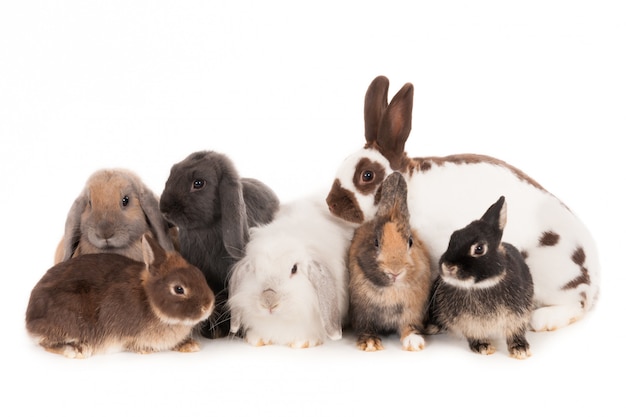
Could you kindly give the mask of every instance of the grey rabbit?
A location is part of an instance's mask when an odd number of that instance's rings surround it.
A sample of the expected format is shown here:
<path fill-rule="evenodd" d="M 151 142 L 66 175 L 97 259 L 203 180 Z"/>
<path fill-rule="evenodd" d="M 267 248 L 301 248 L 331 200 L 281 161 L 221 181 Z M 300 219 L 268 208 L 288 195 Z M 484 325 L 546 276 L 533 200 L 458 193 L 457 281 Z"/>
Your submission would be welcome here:
<path fill-rule="evenodd" d="M 462 335 L 467 339 L 470 349 L 474 352 L 487 355 L 496 352 L 492 338 L 505 338 L 510 356 L 519 359 L 524 359 L 531 356 L 530 346 L 526 338 L 526 333 L 533 308 L 533 283 L 530 271 L 522 255 L 515 246 L 501 241 L 507 217 L 505 197 L 501 196 L 484 214 L 480 219 L 472 222 L 464 228 L 452 233 L 447 250 L 441 256 L 439 264 L 439 274 L 433 286 L 429 323 L 429 334 L 443 329 Z"/>
<path fill-rule="evenodd" d="M 227 308 L 228 292 L 227 285 L 231 268 L 245 253 L 245 246 L 249 239 L 249 227 L 270 223 L 279 207 L 279 200 L 275 193 L 265 184 L 253 178 L 241 178 L 232 160 L 223 154 L 212 151 L 199 151 L 191 154 L 181 161 L 173 165 L 160 199 L 160 209 L 166 219 L 178 228 L 178 240 L 181 254 L 204 273 L 208 284 L 216 296 L 216 305 L 214 314 L 201 326 L 201 334 L 208 338 L 217 338 L 227 336 L 230 330 L 230 315 Z"/>

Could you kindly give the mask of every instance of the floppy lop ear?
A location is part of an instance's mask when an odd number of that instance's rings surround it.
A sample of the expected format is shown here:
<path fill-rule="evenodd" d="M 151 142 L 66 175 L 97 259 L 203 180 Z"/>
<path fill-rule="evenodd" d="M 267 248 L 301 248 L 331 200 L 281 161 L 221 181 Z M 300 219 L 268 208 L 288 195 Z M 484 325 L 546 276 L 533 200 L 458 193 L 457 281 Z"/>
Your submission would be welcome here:
<path fill-rule="evenodd" d="M 245 246 L 248 242 L 249 236 L 246 207 L 243 196 L 243 188 L 239 178 L 225 173 L 220 180 L 218 190 L 222 219 L 222 232 L 224 244 L 227 251 L 233 258 L 239 259 L 243 256 Z"/>
<path fill-rule="evenodd" d="M 81 217 L 86 207 L 88 201 L 88 197 L 86 191 L 83 191 L 74 201 L 69 211 L 66 219 L 64 235 L 56 254 L 55 255 L 55 264 L 70 259 L 73 255 L 79 243 L 81 235 Z"/>
<path fill-rule="evenodd" d="M 168 225 L 159 209 L 159 203 L 155 195 L 144 187 L 140 187 L 138 194 L 139 203 L 150 225 L 151 230 L 162 248 L 167 251 L 173 251 L 174 247 L 173 242 L 169 233 L 169 229 Z"/>
<path fill-rule="evenodd" d="M 320 313 L 323 325 L 327 335 L 332 340 L 339 340 L 342 336 L 342 319 L 339 307 L 339 300 L 335 281 L 329 268 L 319 262 L 313 261 L 308 268 L 308 278 L 317 292 Z"/>
<path fill-rule="evenodd" d="M 248 260 L 242 260 L 235 264 L 229 277 L 228 285 L 229 291 L 229 297 L 233 297 L 238 293 L 242 283 L 246 278 L 253 274 L 252 265 Z M 229 305 L 231 318 L 230 319 L 230 333 L 236 334 L 241 327 L 242 321 L 242 312 L 240 308 Z"/>

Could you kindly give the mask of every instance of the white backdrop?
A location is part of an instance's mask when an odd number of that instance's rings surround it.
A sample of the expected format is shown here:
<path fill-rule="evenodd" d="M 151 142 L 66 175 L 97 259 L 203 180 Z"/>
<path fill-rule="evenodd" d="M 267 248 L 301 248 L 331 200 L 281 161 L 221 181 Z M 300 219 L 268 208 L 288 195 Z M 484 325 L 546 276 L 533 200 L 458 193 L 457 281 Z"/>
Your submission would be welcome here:
<path fill-rule="evenodd" d="M 457 413 L 524 415 L 534 412 L 584 415 L 606 407 L 623 411 L 624 335 L 624 176 L 618 147 L 626 137 L 625 14 L 620 1 L 479 1 L 401 2 L 151 1 L 26 1 L 0 3 L 0 162 L 3 280 L 0 415 L 131 415 L 324 415 Z M 470 353 L 464 341 L 446 337 L 429 338 L 424 352 L 402 352 L 396 338 L 385 341 L 386 351 L 370 354 L 357 351 L 352 338 L 301 351 L 278 346 L 254 348 L 238 340 L 203 341 L 201 353 L 114 354 L 72 361 L 35 347 L 24 331 L 24 315 L 30 291 L 50 265 L 70 206 L 90 174 L 103 166 L 132 168 L 156 192 L 161 193 L 171 165 L 196 150 L 211 149 L 229 154 L 242 175 L 260 178 L 285 201 L 316 189 L 328 189 L 341 159 L 363 145 L 362 98 L 371 80 L 381 73 L 391 78 L 390 95 L 408 81 L 415 85 L 414 121 L 406 151 L 412 156 L 472 152 L 491 154 L 521 168 L 578 213 L 596 236 L 603 262 L 602 294 L 596 309 L 580 322 L 553 333 L 528 334 L 534 356 L 524 362 L 508 358 L 502 349 L 488 358 Z"/>

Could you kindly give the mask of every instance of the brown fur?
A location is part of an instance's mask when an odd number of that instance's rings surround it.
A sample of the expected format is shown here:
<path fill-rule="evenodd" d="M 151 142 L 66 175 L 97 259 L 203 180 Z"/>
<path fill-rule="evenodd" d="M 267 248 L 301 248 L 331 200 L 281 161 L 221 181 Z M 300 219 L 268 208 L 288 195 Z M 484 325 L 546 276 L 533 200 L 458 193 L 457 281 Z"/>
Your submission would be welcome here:
<path fill-rule="evenodd" d="M 410 228 L 406 203 L 406 184 L 400 174 L 394 174 L 388 178 L 392 183 L 383 188 L 380 208 L 375 219 L 365 223 L 356 230 L 349 251 L 349 261 L 350 281 L 349 285 L 351 322 L 358 336 L 358 347 L 363 350 L 378 350 L 383 347 L 377 335 L 392 332 L 398 333 L 403 338 L 412 333 L 421 334 L 431 285 L 430 276 L 430 263 L 427 250 L 414 229 Z M 393 181 L 400 182 L 401 187 L 395 187 Z M 412 247 L 408 243 L 409 236 L 412 240 Z M 399 194 L 389 195 L 390 190 Z"/>
<path fill-rule="evenodd" d="M 195 351 L 200 347 L 191 338 L 191 333 L 195 325 L 208 317 L 214 307 L 214 296 L 200 271 L 186 262 L 177 252 L 166 252 L 147 234 L 142 246 L 143 262 L 138 262 L 117 254 L 90 254 L 77 257 L 53 266 L 36 285 L 32 290 L 26 313 L 26 329 L 45 350 L 75 358 L 82 358 L 115 349 L 146 353 L 169 349 L 184 351 Z"/>
<path fill-rule="evenodd" d="M 93 173 L 86 183 L 85 187 L 73 204 L 67 216 L 64 235 L 55 252 L 54 264 L 81 255 L 99 253 L 117 253 L 138 261 L 142 261 L 142 251 L 141 236 L 146 232 L 158 240 L 160 245 L 169 251 L 175 249 L 172 236 L 176 236 L 176 231 L 171 231 L 159 210 L 157 197 L 146 187 L 136 174 L 122 169 L 103 169 Z"/>

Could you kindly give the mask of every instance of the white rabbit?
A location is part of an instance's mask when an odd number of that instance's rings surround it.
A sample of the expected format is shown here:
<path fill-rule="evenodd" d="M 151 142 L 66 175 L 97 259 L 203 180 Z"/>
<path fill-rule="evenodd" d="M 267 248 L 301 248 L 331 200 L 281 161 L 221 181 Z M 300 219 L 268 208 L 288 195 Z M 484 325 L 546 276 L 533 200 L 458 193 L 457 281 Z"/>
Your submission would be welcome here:
<path fill-rule="evenodd" d="M 535 290 L 534 305 L 530 326 L 535 331 L 554 330 L 580 319 L 595 303 L 599 290 L 599 256 L 593 239 L 586 227 L 567 206 L 520 170 L 492 157 L 472 154 L 431 157 L 409 158 L 403 149 L 411 129 L 413 86 L 409 83 L 405 84 L 387 105 L 389 82 L 384 76 L 378 76 L 371 84 L 366 94 L 364 111 L 366 147 L 348 157 L 338 169 L 336 178 L 326 200 L 330 210 L 336 216 L 358 224 L 375 217 L 379 194 L 379 187 L 386 176 L 395 171 L 400 171 L 408 182 L 408 202 L 412 225 L 416 228 L 427 246 L 431 257 L 431 265 L 436 266 L 439 258 L 446 249 L 451 233 L 472 221 L 474 216 L 502 195 L 506 196 L 508 207 L 508 222 L 503 239 L 517 247 L 522 253 L 531 271 Z"/>
<path fill-rule="evenodd" d="M 228 304 L 231 314 L 231 333 L 242 332 L 247 342 L 257 346 L 272 344 L 285 345 L 296 348 L 312 347 L 323 343 L 327 339 L 336 340 L 342 338 L 342 326 L 347 321 L 348 305 L 348 285 L 347 252 L 355 226 L 331 215 L 324 204 L 324 197 L 299 199 L 282 205 L 271 223 L 250 229 L 250 240 L 246 246 L 245 256 L 234 265 L 229 284 L 230 291 Z"/>

